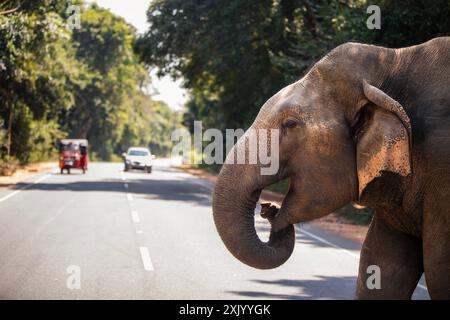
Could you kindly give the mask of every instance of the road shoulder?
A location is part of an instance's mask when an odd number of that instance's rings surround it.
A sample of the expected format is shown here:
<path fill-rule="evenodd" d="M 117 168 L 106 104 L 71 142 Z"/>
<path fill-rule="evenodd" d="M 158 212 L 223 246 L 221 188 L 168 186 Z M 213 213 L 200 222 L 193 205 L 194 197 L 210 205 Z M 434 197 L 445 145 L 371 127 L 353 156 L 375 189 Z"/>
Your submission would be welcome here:
<path fill-rule="evenodd" d="M 0 176 L 0 186 L 7 186 L 16 184 L 22 182 L 27 179 L 41 173 L 47 172 L 55 167 L 55 162 L 38 162 L 40 163 L 35 163 L 23 166 L 22 166 L 15 171 L 15 173 L 9 176 Z"/>

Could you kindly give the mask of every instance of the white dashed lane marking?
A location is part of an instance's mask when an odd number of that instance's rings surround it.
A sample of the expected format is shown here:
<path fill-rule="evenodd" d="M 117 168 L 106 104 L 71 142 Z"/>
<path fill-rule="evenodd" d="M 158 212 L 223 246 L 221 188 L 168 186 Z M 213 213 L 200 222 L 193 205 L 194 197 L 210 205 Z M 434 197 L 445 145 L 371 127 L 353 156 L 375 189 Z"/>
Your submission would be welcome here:
<path fill-rule="evenodd" d="M 146 271 L 153 271 L 154 269 L 152 261 L 147 247 L 141 246 L 139 249 L 143 266 Z M 137 223 L 136 224 L 140 223 L 140 218 L 138 212 L 135 210 L 131 210 L 131 216 L 133 223 Z M 126 195 L 131 207 L 134 205 L 130 202 L 134 201 L 133 196 L 131 193 L 127 193 Z M 145 233 L 141 230 L 138 230 L 137 229 L 136 234 L 142 234 Z M 125 189 L 129 189 L 129 185 L 125 182 L 124 187 Z M 121 177 L 123 181 L 126 181 L 126 180 L 122 173 Z"/>
<path fill-rule="evenodd" d="M 135 223 L 139 223 L 140 221 L 139 215 L 137 211 L 133 210 L 131 211 L 132 221 Z"/>
<path fill-rule="evenodd" d="M 139 247 L 142 260 L 142 262 L 146 271 L 153 271 L 154 269 L 150 256 L 149 251 L 147 247 Z"/>

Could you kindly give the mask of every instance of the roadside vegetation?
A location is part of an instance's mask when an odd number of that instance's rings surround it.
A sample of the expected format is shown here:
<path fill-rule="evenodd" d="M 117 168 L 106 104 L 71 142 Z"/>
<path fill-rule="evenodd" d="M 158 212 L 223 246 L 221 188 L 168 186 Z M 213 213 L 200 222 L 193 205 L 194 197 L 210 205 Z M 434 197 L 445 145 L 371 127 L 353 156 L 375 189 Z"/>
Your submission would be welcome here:
<path fill-rule="evenodd" d="M 55 141 L 60 138 L 85 138 L 89 140 L 92 159 L 111 160 L 132 145 L 150 146 L 157 155 L 167 155 L 171 149 L 170 134 L 180 118 L 164 102 L 154 101 L 149 93 L 150 83 L 149 70 L 141 64 L 133 50 L 137 31 L 123 19 L 96 5 L 87 5 L 80 1 L 47 0 L 37 1 L 8 0 L 0 2 L 0 175 L 11 173 L 17 165 L 46 160 L 55 155 Z M 69 20 L 74 13 L 67 10 L 69 5 L 81 5 L 80 28 L 70 28 Z"/>

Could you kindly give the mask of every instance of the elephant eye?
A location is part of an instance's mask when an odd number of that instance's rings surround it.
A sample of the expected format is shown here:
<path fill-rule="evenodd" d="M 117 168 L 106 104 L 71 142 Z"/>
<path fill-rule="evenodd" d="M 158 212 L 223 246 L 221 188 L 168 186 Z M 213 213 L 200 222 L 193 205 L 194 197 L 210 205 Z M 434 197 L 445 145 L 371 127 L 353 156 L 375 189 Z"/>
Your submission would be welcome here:
<path fill-rule="evenodd" d="M 298 121 L 296 119 L 290 118 L 288 118 L 283 121 L 283 127 L 288 128 L 293 128 L 297 126 L 298 125 Z"/>

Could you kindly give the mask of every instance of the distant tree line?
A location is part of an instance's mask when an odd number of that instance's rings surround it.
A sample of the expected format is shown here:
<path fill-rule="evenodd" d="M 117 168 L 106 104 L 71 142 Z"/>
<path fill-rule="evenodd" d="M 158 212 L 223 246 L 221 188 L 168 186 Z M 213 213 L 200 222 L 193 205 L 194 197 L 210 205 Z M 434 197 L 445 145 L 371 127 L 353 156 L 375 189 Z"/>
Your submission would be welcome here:
<path fill-rule="evenodd" d="M 312 64 L 334 47 L 349 40 L 393 47 L 407 46 L 421 43 L 434 37 L 450 34 L 450 0 L 444 0 L 271 0 L 153 0 L 147 12 L 150 28 L 136 43 L 135 47 L 142 60 L 149 65 L 158 66 L 161 73 L 184 78 L 184 86 L 192 92 L 184 118 L 185 125 L 192 126 L 193 120 L 203 120 L 206 126 L 221 128 L 248 127 L 265 101 L 284 86 L 300 78 Z M 370 15 L 366 12 L 368 5 L 378 5 L 381 10 L 381 30 L 368 30 L 366 23 Z"/>
<path fill-rule="evenodd" d="M 37 1 L 27 0 L 8 0 L 0 2 L 0 161 L 25 163 L 45 159 L 54 154 L 56 138 L 88 138 L 95 158 L 108 160 L 133 145 L 150 146 L 161 154 L 168 153 L 171 145 L 170 134 L 177 122 L 177 117 L 165 103 L 153 101 L 147 91 L 150 83 L 148 70 L 140 63 L 133 49 L 137 31 L 122 18 L 94 4 L 87 7 L 82 1 L 46 0 Z M 69 28 L 68 21 L 72 13 L 67 10 L 69 4 L 81 6 L 80 28 Z"/>

